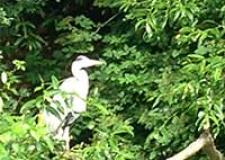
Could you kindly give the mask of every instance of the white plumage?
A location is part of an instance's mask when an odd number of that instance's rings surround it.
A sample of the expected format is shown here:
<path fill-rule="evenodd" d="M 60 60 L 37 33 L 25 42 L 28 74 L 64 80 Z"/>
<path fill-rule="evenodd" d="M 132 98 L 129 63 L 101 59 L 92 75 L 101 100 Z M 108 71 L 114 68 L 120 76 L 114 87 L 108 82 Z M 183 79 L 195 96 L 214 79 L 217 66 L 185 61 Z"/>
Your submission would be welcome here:
<path fill-rule="evenodd" d="M 72 63 L 72 68 L 71 66 L 72 74 L 73 76 L 68 78 L 64 80 L 59 89 L 63 93 L 60 93 L 54 96 L 52 101 L 50 105 L 50 107 L 56 111 L 56 114 L 54 111 L 54 113 L 47 109 L 44 112 L 45 124 L 46 122 L 48 129 L 49 127 L 49 131 L 53 133 L 57 139 L 66 141 L 66 149 L 69 149 L 69 144 L 70 138 L 69 134 L 70 126 L 74 121 L 76 119 L 77 119 L 82 112 L 86 111 L 86 100 L 88 95 L 89 87 L 89 80 L 88 73 L 84 69 L 93 66 L 102 64 L 102 62 L 95 60 L 90 59 L 85 56 L 78 56 L 76 60 Z"/>

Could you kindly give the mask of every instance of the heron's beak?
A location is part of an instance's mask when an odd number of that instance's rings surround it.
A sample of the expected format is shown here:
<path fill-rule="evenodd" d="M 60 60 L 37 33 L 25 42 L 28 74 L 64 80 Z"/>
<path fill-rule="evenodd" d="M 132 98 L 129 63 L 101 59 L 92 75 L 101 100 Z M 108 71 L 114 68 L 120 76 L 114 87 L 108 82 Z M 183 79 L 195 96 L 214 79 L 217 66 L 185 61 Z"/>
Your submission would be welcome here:
<path fill-rule="evenodd" d="M 90 60 L 89 63 L 90 68 L 92 66 L 96 66 L 100 65 L 105 64 L 105 62 L 97 60 Z"/>

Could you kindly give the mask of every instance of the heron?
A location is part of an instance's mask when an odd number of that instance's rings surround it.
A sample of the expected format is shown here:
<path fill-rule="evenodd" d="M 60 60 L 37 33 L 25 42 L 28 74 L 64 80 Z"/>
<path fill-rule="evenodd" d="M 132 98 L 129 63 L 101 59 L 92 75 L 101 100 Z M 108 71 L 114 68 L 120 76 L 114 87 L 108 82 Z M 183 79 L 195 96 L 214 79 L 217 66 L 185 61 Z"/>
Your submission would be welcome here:
<path fill-rule="evenodd" d="M 60 92 L 53 96 L 52 101 L 50 104 L 50 108 L 53 108 L 55 112 L 50 111 L 52 110 L 45 109 L 43 113 L 44 113 L 44 120 L 47 127 L 51 133 L 53 133 L 55 138 L 61 140 L 65 141 L 65 149 L 69 151 L 70 145 L 69 147 L 70 139 L 70 127 L 78 117 L 79 117 L 81 113 L 86 111 L 86 102 L 89 90 L 89 77 L 86 69 L 93 66 L 102 65 L 104 62 L 97 60 L 91 59 L 83 55 L 79 55 L 73 62 L 71 67 L 72 75 L 71 77 L 65 79 L 62 83 L 59 88 Z"/>

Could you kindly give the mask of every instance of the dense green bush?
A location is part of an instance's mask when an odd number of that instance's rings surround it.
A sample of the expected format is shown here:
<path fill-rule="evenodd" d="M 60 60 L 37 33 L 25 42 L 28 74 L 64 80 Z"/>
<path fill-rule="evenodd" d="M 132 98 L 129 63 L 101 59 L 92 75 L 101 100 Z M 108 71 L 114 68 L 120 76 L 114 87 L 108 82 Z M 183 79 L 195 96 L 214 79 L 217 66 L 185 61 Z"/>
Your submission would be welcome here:
<path fill-rule="evenodd" d="M 94 0 L 73 0 L 17 0 L 13 1 L 3 0 L 0 3 L 0 61 L 1 81 L 0 92 L 2 109 L 0 122 L 2 129 L 0 135 L 0 151 L 1 159 L 46 159 L 51 158 L 60 159 L 64 158 L 100 160 L 110 159 L 115 160 L 135 159 L 163 160 L 184 148 L 200 134 L 204 126 L 209 125 L 216 139 L 216 143 L 223 152 L 224 128 L 224 97 L 225 43 L 224 39 L 225 27 L 225 3 L 221 0 L 170 0 L 166 1 L 162 0 Z M 34 123 L 38 112 L 43 108 L 48 106 L 48 100 L 59 84 L 58 79 L 70 76 L 70 64 L 80 54 L 102 58 L 108 64 L 91 71 L 91 90 L 88 104 L 88 111 L 77 120 L 72 129 L 73 143 L 75 144 L 70 153 L 62 154 L 59 142 L 53 142 L 50 135 L 48 138 L 44 126 Z M 203 156 L 199 155 L 196 159 L 207 159 Z"/>

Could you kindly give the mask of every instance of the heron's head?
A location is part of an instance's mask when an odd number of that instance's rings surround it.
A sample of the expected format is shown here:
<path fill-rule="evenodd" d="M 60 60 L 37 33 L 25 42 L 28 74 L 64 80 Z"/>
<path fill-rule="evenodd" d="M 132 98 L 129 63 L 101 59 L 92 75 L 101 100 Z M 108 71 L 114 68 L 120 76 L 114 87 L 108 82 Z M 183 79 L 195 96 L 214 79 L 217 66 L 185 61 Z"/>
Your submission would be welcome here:
<path fill-rule="evenodd" d="M 85 69 L 93 66 L 102 65 L 104 62 L 97 60 L 91 59 L 85 56 L 81 55 L 77 57 L 75 61 L 73 61 L 72 66 L 72 72 L 74 72 L 76 70 Z"/>

